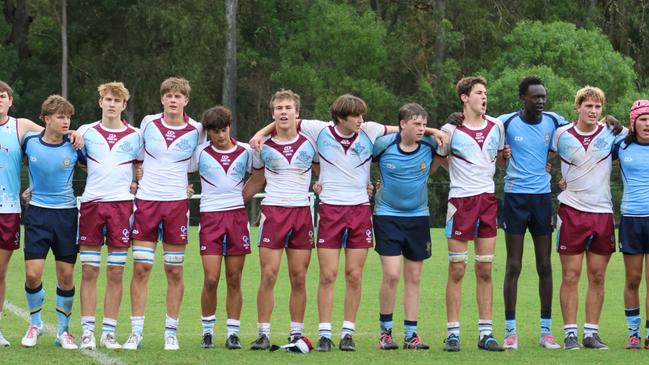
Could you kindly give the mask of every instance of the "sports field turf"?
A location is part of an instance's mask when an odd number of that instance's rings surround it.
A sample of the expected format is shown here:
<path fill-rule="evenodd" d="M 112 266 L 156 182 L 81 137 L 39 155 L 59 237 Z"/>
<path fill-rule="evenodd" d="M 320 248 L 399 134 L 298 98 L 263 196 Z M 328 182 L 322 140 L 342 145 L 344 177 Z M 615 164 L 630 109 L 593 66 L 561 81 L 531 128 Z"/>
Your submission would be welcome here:
<path fill-rule="evenodd" d="M 202 363 L 258 364 L 265 363 L 318 363 L 329 364 L 346 362 L 383 364 L 446 363 L 460 364 L 539 363 L 613 363 L 649 363 L 649 351 L 625 351 L 626 329 L 623 308 L 623 286 L 624 270 L 621 254 L 614 254 L 608 269 L 606 299 L 600 324 L 600 334 L 612 349 L 605 351 L 586 350 L 572 351 L 541 349 L 537 343 L 539 331 L 537 281 L 530 237 L 526 241 L 527 247 L 519 287 L 517 316 L 519 337 L 519 350 L 502 353 L 488 353 L 477 350 L 477 312 L 475 302 L 475 282 L 472 264 L 467 269 L 462 307 L 462 352 L 446 353 L 442 351 L 446 330 L 444 295 L 447 265 L 446 245 L 442 229 L 433 229 L 433 256 L 423 266 L 419 334 L 432 350 L 418 352 L 401 350 L 386 352 L 377 350 L 378 328 L 378 293 L 381 277 L 380 264 L 376 253 L 371 250 L 364 273 L 362 302 L 356 324 L 357 353 L 345 353 L 335 350 L 330 353 L 290 354 L 280 351 L 272 353 L 251 351 L 246 348 L 256 337 L 256 292 L 259 280 L 258 259 L 255 249 L 248 259 L 243 278 L 244 302 L 241 321 L 241 337 L 245 350 L 229 351 L 222 346 L 225 340 L 225 285 L 220 285 L 215 336 L 217 349 L 201 350 L 200 292 L 202 285 L 202 272 L 197 245 L 197 231 L 194 227 L 190 233 L 190 243 L 185 263 L 185 293 L 178 332 L 181 349 L 176 352 L 163 351 L 165 281 L 162 266 L 161 250 L 158 250 L 150 284 L 144 331 L 144 347 L 136 352 L 100 350 L 105 355 L 98 360 L 78 351 L 66 351 L 53 347 L 54 338 L 44 333 L 35 349 L 27 349 L 20 347 L 20 340 L 28 326 L 26 321 L 5 308 L 0 326 L 5 336 L 13 345 L 8 348 L 0 348 L 0 364 L 28 363 L 71 364 L 94 362 L 139 364 Z M 276 289 L 276 304 L 272 319 L 271 342 L 284 345 L 288 334 L 289 317 L 287 308 L 289 288 L 286 270 L 282 268 Z M 505 259 L 504 234 L 500 230 L 494 269 L 494 330 L 498 341 L 502 342 L 504 329 L 502 287 Z M 12 259 L 8 275 L 7 301 L 17 307 L 26 308 L 22 251 L 17 251 Z M 314 251 L 308 278 L 309 299 L 305 323 L 305 334 L 316 342 L 318 322 L 316 304 L 318 273 L 317 257 Z M 53 258 L 50 254 L 44 277 L 46 296 L 43 314 L 44 322 L 56 325 L 54 306 L 56 284 L 53 267 Z M 130 332 L 130 305 L 128 291 L 131 273 L 129 264 L 125 274 L 125 293 L 120 312 L 117 333 L 120 343 L 124 342 Z M 557 255 L 553 254 L 554 281 L 553 334 L 561 341 L 563 325 L 559 305 L 560 264 Z M 342 319 L 342 302 L 344 290 L 344 276 L 340 273 L 336 290 L 333 327 L 336 344 Z M 77 290 L 72 318 L 71 333 L 78 339 L 81 333 Z M 402 342 L 402 308 L 399 301 L 394 316 L 396 342 Z M 583 301 L 586 281 L 584 276 L 580 290 L 580 335 L 583 322 Z M 75 282 L 78 291 L 81 269 L 77 266 Z M 99 287 L 105 286 L 103 266 Z M 101 322 L 102 310 L 98 307 L 97 322 Z M 642 300 L 646 289 L 644 284 L 641 291 Z M 256 238 L 256 230 L 252 230 L 253 242 Z M 103 303 L 102 289 L 98 302 Z M 102 329 L 97 325 L 97 338 Z M 641 311 L 644 325 L 644 307 Z"/>

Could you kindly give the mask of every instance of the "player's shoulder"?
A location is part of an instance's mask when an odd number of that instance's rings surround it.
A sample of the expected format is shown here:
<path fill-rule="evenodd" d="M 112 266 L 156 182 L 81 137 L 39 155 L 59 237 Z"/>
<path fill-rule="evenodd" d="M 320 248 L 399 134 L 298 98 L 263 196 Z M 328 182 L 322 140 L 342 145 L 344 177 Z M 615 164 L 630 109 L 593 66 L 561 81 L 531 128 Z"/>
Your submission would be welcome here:
<path fill-rule="evenodd" d="M 447 123 L 443 125 L 442 126 L 440 129 L 441 131 L 446 133 L 450 135 L 450 134 L 454 133 L 457 128 L 457 126 L 450 123 Z"/>
<path fill-rule="evenodd" d="M 209 141 L 205 141 L 207 142 L 202 143 L 196 147 L 196 153 L 201 153 L 211 145 L 211 142 Z"/>
<path fill-rule="evenodd" d="M 202 131 L 202 124 L 199 122 L 190 117 L 187 117 L 187 124 L 199 131 Z"/>
<path fill-rule="evenodd" d="M 31 141 L 38 141 L 38 137 L 40 136 L 42 132 L 30 131 L 29 131 L 25 133 L 23 137 L 23 144 L 25 144 Z"/>
<path fill-rule="evenodd" d="M 546 120 L 548 120 L 552 122 L 557 127 L 559 127 L 568 124 L 564 117 L 559 114 L 555 112 L 547 111 L 543 111 L 541 115 Z"/>
<path fill-rule="evenodd" d="M 398 133 L 392 133 L 380 137 L 375 140 L 373 147 L 373 154 L 375 157 L 383 153 L 389 147 L 394 144 L 397 138 Z"/>
<path fill-rule="evenodd" d="M 157 113 L 155 114 L 150 114 L 145 116 L 142 120 L 140 125 L 140 129 L 143 130 L 147 127 L 146 126 L 156 120 L 160 120 L 162 117 L 162 113 Z"/>
<path fill-rule="evenodd" d="M 503 126 L 503 122 L 499 119 L 495 117 L 490 116 L 485 114 L 484 117 L 486 121 L 494 124 L 500 128 L 504 127 Z"/>
<path fill-rule="evenodd" d="M 252 152 L 252 147 L 247 143 L 239 141 L 236 141 L 236 145 L 242 148 L 246 151 L 248 152 Z"/>
<path fill-rule="evenodd" d="M 87 123 L 80 126 L 79 127 L 77 130 L 78 133 L 82 135 L 83 135 L 90 130 L 96 127 L 100 122 L 99 121 L 95 121 L 93 122 Z"/>
<path fill-rule="evenodd" d="M 497 117 L 497 119 L 501 121 L 503 123 L 508 123 L 515 119 L 519 116 L 519 112 L 517 111 L 514 112 L 503 114 Z"/>
<path fill-rule="evenodd" d="M 556 132 L 555 130 L 555 135 L 560 135 L 565 132 L 574 127 L 574 122 L 570 122 L 557 128 Z"/>
<path fill-rule="evenodd" d="M 434 150 L 436 149 L 438 144 L 437 143 L 435 139 L 431 136 L 427 135 L 424 135 L 421 140 L 421 144 L 422 146 L 426 146 Z"/>

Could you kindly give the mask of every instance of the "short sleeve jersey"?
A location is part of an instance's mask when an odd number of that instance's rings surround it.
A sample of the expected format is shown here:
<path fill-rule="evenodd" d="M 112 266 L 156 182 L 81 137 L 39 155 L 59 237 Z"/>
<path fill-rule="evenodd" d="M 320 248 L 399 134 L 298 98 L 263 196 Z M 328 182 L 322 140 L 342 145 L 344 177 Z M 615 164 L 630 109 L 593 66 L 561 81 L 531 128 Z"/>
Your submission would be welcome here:
<path fill-rule="evenodd" d="M 482 126 L 476 129 L 470 128 L 465 125 L 458 127 L 451 124 L 445 124 L 441 130 L 448 135 L 449 143 L 443 146 L 438 147 L 437 152 L 442 157 L 448 156 L 450 184 L 449 198 L 469 197 L 485 193 L 495 193 L 495 186 L 493 178 L 496 168 L 496 159 L 498 154 L 504 147 L 504 127 L 501 121 L 485 115 Z"/>
<path fill-rule="evenodd" d="M 185 117 L 185 124 L 181 126 L 172 126 L 165 123 L 161 114 L 145 116 L 140 127 L 144 144 L 142 153 L 144 176 L 140 182 L 136 197 L 143 200 L 160 201 L 167 201 L 182 200 L 187 198 L 187 176 L 191 159 L 197 146 L 202 142 L 202 126 L 191 118 Z"/>
<path fill-rule="evenodd" d="M 81 198 L 81 202 L 98 201 L 119 201 L 132 200 L 133 196 L 130 192 L 130 186 L 133 179 L 133 164 L 137 159 L 140 153 L 142 145 L 142 139 L 138 130 L 125 122 L 123 128 L 115 130 L 104 128 L 99 121 L 83 125 L 77 131 L 83 136 L 84 144 L 83 152 L 86 158 L 88 175 L 84 192 Z"/>
<path fill-rule="evenodd" d="M 505 127 L 505 143 L 511 147 L 511 158 L 508 159 L 504 181 L 504 192 L 509 193 L 538 194 L 550 193 L 550 175 L 545 169 L 548 155 L 550 151 L 553 134 L 558 127 L 566 124 L 565 119 L 557 114 L 549 112 L 543 112 L 537 121 L 525 121 L 521 110 L 514 113 L 506 114 L 499 117 Z"/>
<path fill-rule="evenodd" d="M 367 195 L 367 186 L 369 182 L 373 145 L 377 138 L 386 134 L 386 127 L 380 124 L 372 122 L 365 122 L 358 133 L 346 136 L 339 133 L 333 122 L 326 122 L 314 120 L 302 120 L 299 125 L 299 130 L 307 136 L 316 142 L 320 166 L 320 172 L 319 181 L 322 187 L 322 191 L 319 196 L 320 201 L 333 205 L 352 205 L 369 204 L 369 199 Z"/>
<path fill-rule="evenodd" d="M 413 217 L 411 216 L 429 216 L 428 204 L 427 183 L 430 171 L 430 167 L 438 144 L 430 136 L 424 136 L 414 151 L 405 153 L 400 147 L 401 133 L 394 133 L 378 138 L 374 144 L 373 157 L 378 164 L 381 180 L 381 186 L 375 197 L 375 214 L 380 215 Z"/>
<path fill-rule="evenodd" d="M 194 161 L 196 161 L 201 181 L 201 191 L 200 212 L 226 211 L 245 207 L 242 192 L 246 174 L 250 174 L 252 163 L 252 151 L 248 144 L 238 142 L 233 140 L 234 147 L 229 150 L 220 150 L 212 146 L 211 142 L 204 143 L 196 149 Z"/>
<path fill-rule="evenodd" d="M 266 186 L 265 190 L 266 196 L 262 201 L 261 205 L 268 205 L 290 207 L 310 206 L 308 193 L 311 180 L 312 163 L 316 152 L 312 142 L 299 132 L 292 141 L 280 141 L 268 136 L 260 152 L 253 154 L 253 169 L 265 169 Z"/>
<path fill-rule="evenodd" d="M 17 123 L 17 119 L 10 116 L 6 122 L 0 126 L 0 213 L 20 213 L 21 211 L 19 196 L 21 183 L 20 177 L 22 157 L 22 152 L 18 134 Z"/>
<path fill-rule="evenodd" d="M 623 139 L 626 133 L 622 133 L 617 138 L 610 129 L 599 123 L 594 131 L 590 133 L 583 133 L 577 129 L 574 122 L 557 129 L 553 137 L 552 150 L 558 153 L 561 159 L 561 171 L 567 185 L 566 189 L 558 195 L 558 201 L 580 211 L 595 213 L 613 213 L 610 188 L 610 175 L 612 168 L 612 152 L 615 142 Z"/>
<path fill-rule="evenodd" d="M 629 144 L 623 141 L 619 141 L 614 148 L 613 158 L 618 159 L 624 188 L 621 204 L 621 214 L 627 216 L 640 216 L 645 217 L 649 216 L 649 144 L 644 144 L 636 142 Z"/>
<path fill-rule="evenodd" d="M 85 159 L 81 151 L 75 151 L 66 136 L 61 144 L 47 144 L 42 138 L 44 132 L 30 132 L 25 135 L 22 147 L 28 161 L 28 169 L 30 180 L 31 195 L 30 205 L 46 208 L 60 209 L 76 207 L 76 200 L 72 185 L 74 169 L 78 160 L 85 164 Z"/>

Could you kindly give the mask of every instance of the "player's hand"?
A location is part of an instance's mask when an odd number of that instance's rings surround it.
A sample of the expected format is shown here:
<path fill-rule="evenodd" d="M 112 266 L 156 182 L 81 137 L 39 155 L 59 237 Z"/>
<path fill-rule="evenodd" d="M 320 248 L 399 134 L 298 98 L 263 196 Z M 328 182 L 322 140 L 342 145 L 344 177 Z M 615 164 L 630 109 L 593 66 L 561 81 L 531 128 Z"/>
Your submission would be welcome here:
<path fill-rule="evenodd" d="M 194 194 L 193 184 L 189 184 L 187 187 L 187 198 L 190 199 Z"/>
<path fill-rule="evenodd" d="M 458 127 L 462 126 L 464 119 L 463 113 L 459 112 L 454 112 L 448 116 L 446 122 L 457 127 Z"/>
<path fill-rule="evenodd" d="M 433 135 L 437 143 L 440 147 L 444 147 L 449 142 L 448 135 L 445 133 L 437 129 L 433 130 Z"/>
<path fill-rule="evenodd" d="M 561 191 L 565 191 L 567 188 L 567 184 L 564 178 L 561 178 L 559 182 L 558 181 L 558 185 Z"/>
<path fill-rule="evenodd" d="M 504 146 L 503 155 L 504 158 L 507 159 L 511 158 L 511 149 L 510 145 L 505 144 Z"/>
<path fill-rule="evenodd" d="M 263 145 L 263 141 L 264 137 L 263 135 L 256 134 L 250 139 L 249 144 L 251 147 L 252 148 L 257 151 L 261 151 L 261 149 Z"/>
<path fill-rule="evenodd" d="M 322 187 L 319 182 L 316 181 L 313 185 L 313 190 L 316 195 L 320 195 L 321 191 L 322 191 Z"/>
<path fill-rule="evenodd" d="M 32 196 L 31 192 L 31 188 L 27 188 L 21 195 L 21 197 L 24 203 L 27 204 L 30 202 Z"/>
<path fill-rule="evenodd" d="M 141 181 L 141 180 L 143 177 L 143 168 L 142 163 L 136 163 L 135 166 L 135 176 L 137 181 Z"/>
<path fill-rule="evenodd" d="M 614 117 L 611 115 L 607 115 L 599 122 L 602 122 L 606 124 L 608 128 L 609 128 L 613 131 L 614 135 L 618 135 L 622 132 L 623 128 L 622 124 Z"/>
<path fill-rule="evenodd" d="M 368 181 L 367 190 L 368 197 L 372 197 L 375 190 L 375 185 Z"/>
<path fill-rule="evenodd" d="M 138 187 L 138 183 L 134 181 L 134 182 L 131 183 L 130 188 L 130 193 L 134 195 L 136 194 Z"/>
<path fill-rule="evenodd" d="M 84 142 L 83 138 L 79 132 L 75 130 L 72 130 L 67 132 L 69 135 L 70 141 L 74 149 L 78 150 L 84 147 Z"/>
<path fill-rule="evenodd" d="M 552 164 L 551 162 L 547 162 L 545 168 L 546 172 L 550 173 L 552 169 Z"/>

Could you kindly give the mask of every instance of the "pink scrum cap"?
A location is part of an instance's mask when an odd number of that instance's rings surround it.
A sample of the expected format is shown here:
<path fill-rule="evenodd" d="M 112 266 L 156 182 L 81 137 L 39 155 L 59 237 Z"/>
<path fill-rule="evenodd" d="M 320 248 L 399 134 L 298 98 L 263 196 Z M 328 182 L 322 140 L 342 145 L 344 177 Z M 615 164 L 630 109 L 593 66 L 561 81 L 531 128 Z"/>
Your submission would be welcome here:
<path fill-rule="evenodd" d="M 636 100 L 632 105 L 630 111 L 630 127 L 631 131 L 635 131 L 635 123 L 639 116 L 646 114 L 649 114 L 649 100 Z"/>

